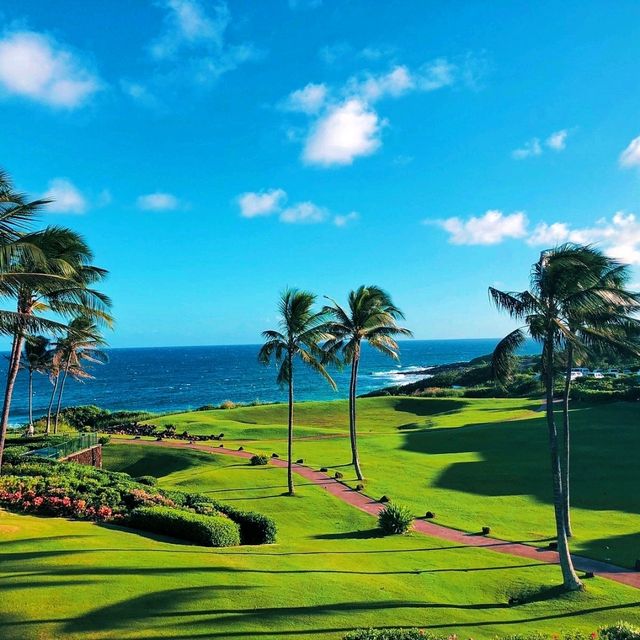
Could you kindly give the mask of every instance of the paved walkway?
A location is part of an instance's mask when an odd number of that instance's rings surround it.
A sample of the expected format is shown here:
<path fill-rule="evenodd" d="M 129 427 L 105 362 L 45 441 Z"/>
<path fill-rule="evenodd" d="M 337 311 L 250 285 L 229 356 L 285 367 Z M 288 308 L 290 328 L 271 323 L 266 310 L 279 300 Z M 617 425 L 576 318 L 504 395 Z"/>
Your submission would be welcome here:
<path fill-rule="evenodd" d="M 475 534 L 467 533 L 418 518 L 414 524 L 414 530 L 426 535 L 453 542 L 466 546 L 481 547 L 497 552 L 553 564 L 559 564 L 557 552 L 517 542 L 510 542 Z M 385 506 L 352 489 L 324 473 L 299 464 L 294 464 L 293 469 L 295 473 L 320 486 L 339 499 L 375 517 Z M 602 577 L 640 589 L 640 572 L 576 555 L 572 555 L 576 569 L 587 572 L 591 571 Z M 119 444 L 130 444 L 199 450 L 210 453 L 228 455 L 246 459 L 251 458 L 254 454 L 247 451 L 232 450 L 224 447 L 177 441 L 167 441 L 134 440 L 130 438 L 114 437 L 113 441 Z M 270 465 L 287 468 L 287 461 L 280 458 L 272 458 Z"/>

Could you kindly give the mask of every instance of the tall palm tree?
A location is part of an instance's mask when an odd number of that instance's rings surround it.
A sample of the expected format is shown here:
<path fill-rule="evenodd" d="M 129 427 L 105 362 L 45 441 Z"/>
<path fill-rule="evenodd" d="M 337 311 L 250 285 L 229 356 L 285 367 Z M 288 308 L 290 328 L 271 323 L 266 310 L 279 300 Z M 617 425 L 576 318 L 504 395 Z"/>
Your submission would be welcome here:
<path fill-rule="evenodd" d="M 405 318 L 399 308 L 394 305 L 389 294 L 378 286 L 362 286 L 349 293 L 347 310 L 331 299 L 331 305 L 325 306 L 324 312 L 333 319 L 328 323 L 328 331 L 333 337 L 328 340 L 325 346 L 325 353 L 335 356 L 340 352 L 344 363 L 351 365 L 351 371 L 349 393 L 349 419 L 352 460 L 358 479 L 363 480 L 357 444 L 356 413 L 356 402 L 358 373 L 361 357 L 361 347 L 363 340 L 377 350 L 393 359 L 398 360 L 398 346 L 393 337 L 398 335 L 411 336 L 411 331 L 398 325 L 397 320 Z"/>
<path fill-rule="evenodd" d="M 561 460 L 565 526 L 568 538 L 573 536 L 570 509 L 570 471 L 571 465 L 570 398 L 572 378 L 571 374 L 577 356 L 584 359 L 594 350 L 614 352 L 618 354 L 640 356 L 635 338 L 638 334 L 640 322 L 629 315 L 639 309 L 638 296 L 627 288 L 631 277 L 630 267 L 612 259 L 593 247 L 580 247 L 580 264 L 563 274 L 569 277 L 570 289 L 562 301 L 561 312 L 564 321 L 580 342 L 568 340 L 563 354 L 565 362 L 562 408 L 563 412 Z M 583 303 L 588 296 L 592 300 L 588 306 Z"/>
<path fill-rule="evenodd" d="M 50 348 L 50 340 L 45 336 L 27 336 L 25 341 L 24 350 L 25 367 L 28 374 L 28 410 L 29 418 L 28 435 L 33 435 L 34 431 L 33 418 L 33 379 L 34 373 L 45 373 L 48 368 L 48 364 L 51 355 Z"/>
<path fill-rule="evenodd" d="M 320 374 L 335 389 L 336 385 L 324 366 L 321 344 L 330 338 L 326 328 L 326 314 L 312 310 L 317 298 L 314 294 L 296 289 L 287 289 L 281 296 L 279 303 L 279 325 L 277 330 L 268 330 L 263 332 L 264 343 L 258 355 L 259 361 L 266 367 L 273 359 L 278 367 L 277 380 L 279 386 L 288 386 L 288 493 L 293 496 L 294 490 L 292 471 L 294 408 L 294 364 L 298 361 Z"/>
<path fill-rule="evenodd" d="M 587 253 L 591 248 L 570 244 L 566 244 L 541 253 L 539 260 L 532 266 L 530 290 L 519 292 L 502 292 L 490 286 L 489 292 L 496 306 L 524 324 L 501 340 L 494 351 L 492 362 L 494 373 L 499 380 L 503 380 L 511 371 L 514 352 L 525 342 L 527 334 L 542 346 L 542 366 L 546 403 L 546 415 L 552 476 L 553 500 L 558 548 L 564 588 L 568 590 L 582 589 L 582 584 L 575 571 L 569 550 L 564 511 L 565 503 L 563 489 L 560 448 L 553 406 L 554 384 L 554 361 L 557 351 L 571 344 L 575 345 L 582 344 L 564 311 L 570 304 L 574 314 L 595 313 L 602 303 L 608 301 L 612 304 L 623 306 L 635 301 L 614 293 L 607 285 L 597 286 L 588 270 L 589 261 Z M 578 273 L 582 274 L 584 283 L 591 286 L 576 287 L 575 277 Z"/>
<path fill-rule="evenodd" d="M 91 286 L 105 277 L 106 271 L 90 264 L 92 252 L 80 235 L 68 229 L 57 227 L 48 227 L 44 230 L 21 236 L 23 240 L 38 252 L 36 258 L 27 253 L 12 261 L 2 273 L 0 280 L 0 295 L 15 297 L 17 305 L 16 318 L 12 325 L 13 341 L 0 421 L 0 469 L 12 397 L 26 335 L 34 324 L 59 333 L 66 326 L 60 322 L 50 320 L 40 314 L 51 312 L 61 317 L 82 313 L 106 324 L 111 324 L 111 317 L 108 312 L 111 300 Z"/>
<path fill-rule="evenodd" d="M 95 322 L 85 316 L 79 316 L 69 323 L 69 329 L 67 335 L 61 342 L 57 351 L 58 367 L 61 374 L 54 425 L 54 433 L 57 433 L 64 389 L 67 378 L 70 374 L 75 380 L 89 379 L 93 377 L 85 370 L 83 365 L 88 362 L 92 363 L 103 364 L 108 361 L 108 356 L 102 349 L 106 344 Z"/>

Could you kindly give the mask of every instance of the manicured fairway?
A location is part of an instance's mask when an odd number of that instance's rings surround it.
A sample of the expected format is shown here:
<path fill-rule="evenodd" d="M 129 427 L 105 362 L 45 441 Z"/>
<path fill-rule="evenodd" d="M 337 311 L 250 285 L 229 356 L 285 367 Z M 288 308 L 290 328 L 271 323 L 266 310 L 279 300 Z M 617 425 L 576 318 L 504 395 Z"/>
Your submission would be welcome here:
<path fill-rule="evenodd" d="M 468 531 L 477 531 L 486 524 L 498 538 L 533 541 L 549 538 L 553 533 L 546 429 L 538 401 L 503 399 L 427 399 L 390 397 L 359 400 L 359 426 L 362 463 L 367 480 L 366 493 L 377 498 L 385 493 L 422 516 L 428 509 L 436 513 L 438 522 Z M 640 407 L 629 402 L 589 407 L 581 406 L 573 410 L 573 517 L 575 533 L 571 548 L 577 553 L 631 567 L 640 554 L 640 470 L 635 454 L 640 448 Z M 157 424 L 171 423 L 192 433 L 225 433 L 225 446 L 244 446 L 252 451 L 286 453 L 286 405 L 275 405 L 173 415 L 153 421 Z M 304 403 L 297 405 L 295 457 L 315 466 L 324 466 L 341 471 L 349 482 L 356 482 L 349 461 L 346 402 Z"/>
<path fill-rule="evenodd" d="M 2 597 L 0 607 L 3 639 L 68 638 L 340 638 L 344 630 L 359 626 L 419 626 L 483 639 L 506 633 L 577 629 L 587 630 L 623 618 L 640 624 L 640 591 L 598 579 L 590 581 L 588 592 L 551 600 L 543 590 L 540 598 L 512 608 L 505 605 L 509 596 L 535 591 L 558 583 L 557 568 L 477 549 L 457 546 L 416 535 L 377 538 L 372 518 L 334 499 L 317 486 L 301 486 L 297 497 L 284 497 L 285 475 L 282 469 L 250 466 L 241 461 L 189 451 L 160 451 L 141 446 L 107 446 L 104 459 L 110 468 L 160 475 L 162 486 L 196 490 L 274 516 L 280 529 L 278 545 L 212 550 L 160 540 L 112 527 L 0 512 Z"/>

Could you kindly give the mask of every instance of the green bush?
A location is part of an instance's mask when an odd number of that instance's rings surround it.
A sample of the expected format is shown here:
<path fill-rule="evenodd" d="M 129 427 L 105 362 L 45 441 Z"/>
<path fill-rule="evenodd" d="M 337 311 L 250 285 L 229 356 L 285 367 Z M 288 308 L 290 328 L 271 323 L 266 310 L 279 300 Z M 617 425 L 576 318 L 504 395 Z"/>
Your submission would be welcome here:
<path fill-rule="evenodd" d="M 447 640 L 447 636 L 439 636 L 433 635 L 420 629 L 364 629 L 351 632 L 344 636 L 342 640 Z"/>
<path fill-rule="evenodd" d="M 3 458 L 3 462 L 8 464 L 17 463 L 21 460 L 23 455 L 29 451 L 29 448 L 26 446 L 17 445 L 19 446 L 7 446 L 4 451 Z"/>
<path fill-rule="evenodd" d="M 184 504 L 199 513 L 209 513 L 214 510 L 227 516 L 239 525 L 241 544 L 255 545 L 276 543 L 277 527 L 275 521 L 269 517 L 259 513 L 248 511 L 243 511 L 229 505 L 200 494 L 183 494 L 185 498 Z M 176 492 L 171 492 L 173 496 Z"/>
<path fill-rule="evenodd" d="M 406 508 L 389 502 L 379 514 L 378 519 L 378 527 L 387 535 L 403 534 L 410 530 L 414 519 L 410 511 Z"/>
<path fill-rule="evenodd" d="M 219 547 L 236 546 L 240 544 L 240 535 L 238 525 L 227 517 L 218 515 L 213 516 L 199 514 L 169 507 L 143 507 L 132 511 L 128 519 L 128 526 L 139 529 L 186 540 L 205 546 Z"/>
<path fill-rule="evenodd" d="M 151 475 L 145 475 L 133 479 L 139 483 L 148 486 L 157 486 L 158 482 L 157 478 Z"/>
<path fill-rule="evenodd" d="M 250 460 L 250 464 L 254 466 L 256 466 L 267 465 L 269 461 L 269 458 L 265 455 L 253 455 Z"/>
<path fill-rule="evenodd" d="M 598 633 L 600 640 L 640 640 L 640 628 L 629 624 L 625 622 L 619 622 L 614 625 L 600 628 Z"/>
<path fill-rule="evenodd" d="M 107 435 L 106 436 L 102 436 L 98 438 L 98 443 L 103 446 L 109 444 L 111 437 Z"/>

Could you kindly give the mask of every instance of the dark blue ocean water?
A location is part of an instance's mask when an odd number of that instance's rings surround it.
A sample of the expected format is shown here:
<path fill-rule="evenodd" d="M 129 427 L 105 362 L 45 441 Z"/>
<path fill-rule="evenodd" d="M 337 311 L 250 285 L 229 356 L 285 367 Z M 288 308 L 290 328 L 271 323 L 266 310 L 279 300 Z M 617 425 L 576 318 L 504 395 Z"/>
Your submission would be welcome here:
<path fill-rule="evenodd" d="M 93 404 L 109 409 L 141 409 L 161 412 L 188 409 L 229 400 L 240 402 L 286 400 L 285 392 L 275 384 L 275 367 L 263 367 L 257 361 L 258 345 L 212 346 L 110 349 L 110 363 L 91 369 L 95 379 L 84 382 L 68 381 L 63 402 L 65 406 Z M 472 359 L 491 352 L 497 341 L 492 339 L 469 339 L 465 340 L 413 340 L 401 342 L 401 361 L 395 362 L 366 347 L 363 352 L 358 392 L 362 393 L 378 388 L 403 382 L 410 382 L 423 376 L 402 375 L 417 368 Z M 321 377 L 299 364 L 295 374 L 296 400 L 318 400 L 342 398 L 347 396 L 349 371 L 332 372 L 339 389 L 335 393 Z M 18 380 L 11 412 L 11 423 L 16 424 L 25 422 L 27 417 L 27 375 L 22 371 Z M 52 387 L 45 376 L 36 375 L 34 382 L 34 415 L 39 416 L 45 413 Z M 532 343 L 526 346 L 523 353 L 536 353 L 536 346 Z M 7 362 L 0 364 L 0 375 L 4 374 Z"/>

